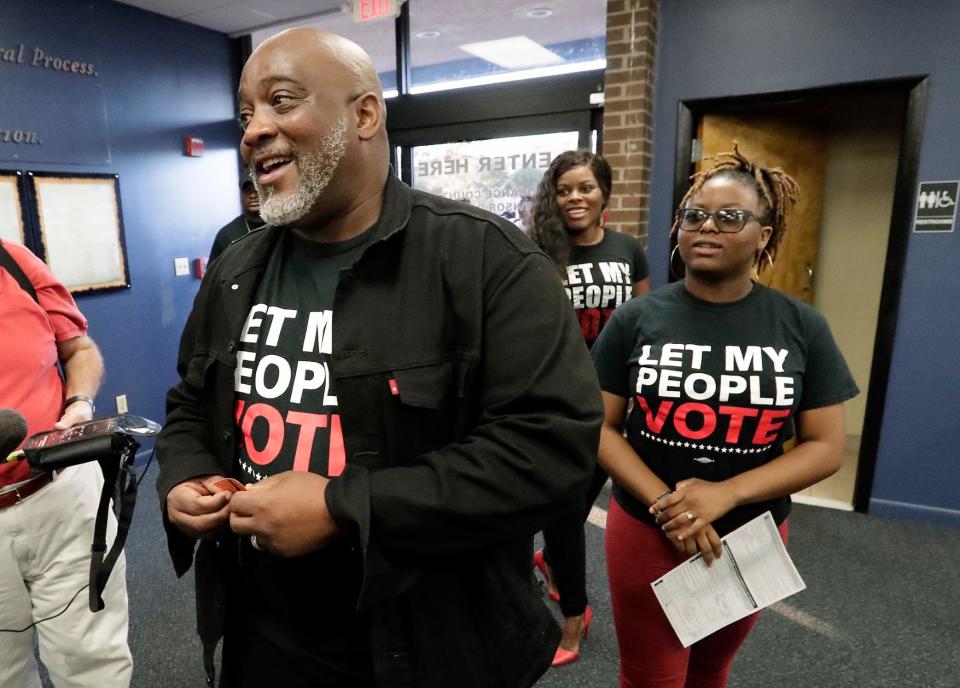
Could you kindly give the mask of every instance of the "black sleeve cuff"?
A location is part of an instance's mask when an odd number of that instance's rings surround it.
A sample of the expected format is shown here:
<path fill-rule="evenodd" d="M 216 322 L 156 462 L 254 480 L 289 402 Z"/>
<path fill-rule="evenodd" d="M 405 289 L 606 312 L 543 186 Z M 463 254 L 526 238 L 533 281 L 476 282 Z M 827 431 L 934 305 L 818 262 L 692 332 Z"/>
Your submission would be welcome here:
<path fill-rule="evenodd" d="M 371 509 L 370 474 L 366 469 L 348 464 L 343 473 L 329 482 L 325 490 L 326 505 L 332 519 L 343 533 L 358 538 L 363 562 L 363 582 L 357 605 L 358 611 L 366 611 L 396 597 L 416 582 L 422 573 L 422 569 L 408 566 L 399 566 L 385 558 L 384 552 L 376 544 L 376 539 L 371 526 Z"/>

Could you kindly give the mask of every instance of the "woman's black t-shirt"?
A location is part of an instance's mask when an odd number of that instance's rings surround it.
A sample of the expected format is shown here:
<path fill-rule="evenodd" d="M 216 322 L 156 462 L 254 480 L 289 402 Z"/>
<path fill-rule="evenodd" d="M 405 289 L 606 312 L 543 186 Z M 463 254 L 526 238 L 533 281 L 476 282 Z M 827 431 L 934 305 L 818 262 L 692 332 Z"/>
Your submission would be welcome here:
<path fill-rule="evenodd" d="M 767 463 L 782 453 L 782 444 L 791 434 L 791 422 L 798 412 L 839 403 L 854 397 L 859 391 L 822 315 L 807 305 L 756 283 L 746 297 L 731 303 L 705 302 L 691 295 L 680 281 L 628 302 L 615 312 L 591 350 L 602 390 L 634 401 L 626 425 L 627 439 L 646 464 L 671 488 L 686 477 L 718 482 Z M 779 524 L 790 511 L 789 496 L 736 508 L 712 524 L 721 536 L 769 509 Z M 615 484 L 614 495 L 623 508 L 634 517 L 654 523 L 645 504 Z"/>
<path fill-rule="evenodd" d="M 599 243 L 587 246 L 572 245 L 564 281 L 565 290 L 573 306 L 588 347 L 592 345 L 616 308 L 632 297 L 634 284 L 646 278 L 649 273 L 646 256 L 637 238 L 631 235 L 606 229 Z"/>

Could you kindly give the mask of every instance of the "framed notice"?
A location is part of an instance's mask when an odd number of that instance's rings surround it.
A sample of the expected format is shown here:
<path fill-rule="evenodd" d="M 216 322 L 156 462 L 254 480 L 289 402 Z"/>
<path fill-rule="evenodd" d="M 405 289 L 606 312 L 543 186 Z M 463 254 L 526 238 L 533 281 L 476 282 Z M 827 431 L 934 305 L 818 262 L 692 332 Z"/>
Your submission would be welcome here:
<path fill-rule="evenodd" d="M 73 292 L 91 292 L 130 287 L 130 283 L 119 191 L 119 179 L 117 175 L 95 174 L 61 174 L 29 172 L 28 176 L 32 185 L 40 242 L 46 263 L 57 278 Z"/>
<path fill-rule="evenodd" d="M 24 223 L 22 173 L 15 171 L 0 170 L 0 240 L 22 244 L 26 244 L 26 231 Z"/>

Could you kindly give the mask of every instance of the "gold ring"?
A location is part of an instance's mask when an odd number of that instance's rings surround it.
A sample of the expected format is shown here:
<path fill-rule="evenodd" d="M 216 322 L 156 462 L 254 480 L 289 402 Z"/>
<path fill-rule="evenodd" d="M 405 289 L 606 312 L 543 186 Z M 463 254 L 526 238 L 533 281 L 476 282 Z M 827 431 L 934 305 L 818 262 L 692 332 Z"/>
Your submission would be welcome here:
<path fill-rule="evenodd" d="M 689 522 L 690 521 L 694 520 L 695 517 L 694 516 L 691 512 L 687 511 L 686 510 L 685 515 Z"/>

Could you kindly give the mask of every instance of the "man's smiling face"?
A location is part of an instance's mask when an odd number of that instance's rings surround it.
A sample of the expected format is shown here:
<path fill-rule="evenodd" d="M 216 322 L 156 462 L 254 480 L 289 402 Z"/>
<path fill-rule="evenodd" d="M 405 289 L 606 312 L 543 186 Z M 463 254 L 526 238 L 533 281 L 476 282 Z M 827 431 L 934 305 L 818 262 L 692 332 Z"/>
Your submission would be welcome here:
<path fill-rule="evenodd" d="M 243 71 L 239 89 L 240 122 L 244 132 L 241 143 L 241 153 L 250 170 L 261 199 L 261 217 L 272 225 L 288 225 L 302 219 L 319 206 L 349 146 L 350 99 L 337 75 L 342 73 L 323 51 L 295 35 L 261 47 L 249 60 Z"/>

